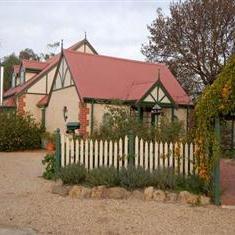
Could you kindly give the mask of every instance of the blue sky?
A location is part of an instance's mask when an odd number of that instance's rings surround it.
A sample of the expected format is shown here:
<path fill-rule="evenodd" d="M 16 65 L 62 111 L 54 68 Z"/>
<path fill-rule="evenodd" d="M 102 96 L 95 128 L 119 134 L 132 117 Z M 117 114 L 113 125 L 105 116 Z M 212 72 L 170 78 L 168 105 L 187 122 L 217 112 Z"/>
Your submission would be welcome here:
<path fill-rule="evenodd" d="M 0 0 L 0 58 L 14 52 L 18 53 L 22 49 L 27 48 L 31 48 L 36 52 L 47 52 L 47 44 L 64 39 L 64 47 L 67 47 L 76 42 L 84 38 L 84 33 L 86 30 L 88 39 L 94 47 L 100 54 L 140 60 L 144 60 L 144 56 L 140 53 L 141 44 L 147 41 L 148 32 L 147 27 L 155 17 L 157 8 L 162 8 L 163 12 L 168 14 L 170 1 L 166 0 L 161 0 L 149 1 L 145 0 L 139 1 L 83 1 L 56 1 L 50 0 L 38 1 L 26 0 L 22 1 L 10 0 L 6 1 Z"/>

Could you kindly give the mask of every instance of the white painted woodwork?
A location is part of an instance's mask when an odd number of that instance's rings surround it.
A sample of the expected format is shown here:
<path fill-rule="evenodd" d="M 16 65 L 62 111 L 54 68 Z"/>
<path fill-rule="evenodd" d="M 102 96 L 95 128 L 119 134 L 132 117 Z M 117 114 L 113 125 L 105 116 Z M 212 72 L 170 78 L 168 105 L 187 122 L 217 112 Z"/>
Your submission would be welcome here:
<path fill-rule="evenodd" d="M 148 168 L 148 143 L 149 142 L 145 141 L 145 149 L 144 153 L 145 151 L 144 158 L 144 163 L 145 167 L 144 167 L 146 171 Z"/>
<path fill-rule="evenodd" d="M 94 141 L 90 140 L 90 145 L 89 158 L 90 162 L 89 160 L 89 169 L 93 169 L 93 142 Z"/>
<path fill-rule="evenodd" d="M 97 168 L 98 166 L 98 142 L 99 141 L 95 140 L 95 144 L 94 155 L 95 159 L 94 160 L 94 167 Z"/>
<path fill-rule="evenodd" d="M 138 164 L 139 152 L 139 139 L 136 135 L 135 142 L 135 165 L 137 168 Z"/>
<path fill-rule="evenodd" d="M 69 135 L 61 135 L 61 166 L 63 167 L 70 164 L 77 163 L 83 164 L 87 169 L 91 169 L 99 167 L 107 167 L 114 166 L 115 168 L 128 167 L 128 153 L 129 155 L 128 145 L 129 141 L 127 135 L 124 139 L 119 139 L 119 141 L 103 141 L 83 139 L 74 141 Z M 136 167 L 139 166 L 151 171 L 159 168 L 174 168 L 176 173 L 181 173 L 185 172 L 185 175 L 194 174 L 194 149 L 195 147 L 193 143 L 188 144 L 180 143 L 152 142 L 146 141 L 137 137 L 134 140 L 134 152 L 135 156 L 134 163 Z M 174 156 L 173 151 L 179 147 L 180 156 Z M 179 172 L 177 171 L 179 166 Z"/>
<path fill-rule="evenodd" d="M 112 166 L 113 162 L 113 143 L 110 139 L 109 144 L 109 157 L 108 155 L 109 161 L 109 166 Z"/>

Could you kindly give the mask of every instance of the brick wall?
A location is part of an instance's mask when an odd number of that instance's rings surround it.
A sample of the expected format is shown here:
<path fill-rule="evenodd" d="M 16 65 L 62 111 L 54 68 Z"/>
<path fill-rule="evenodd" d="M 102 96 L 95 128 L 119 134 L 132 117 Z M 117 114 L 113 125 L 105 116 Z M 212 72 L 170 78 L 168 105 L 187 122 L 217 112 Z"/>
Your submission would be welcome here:
<path fill-rule="evenodd" d="M 83 137 L 87 137 L 88 135 L 89 120 L 88 116 L 89 118 L 89 108 L 88 108 L 86 103 L 79 103 L 79 110 L 80 108 L 79 116 L 80 128 L 79 132 Z"/>
<path fill-rule="evenodd" d="M 25 112 L 25 105 L 26 107 L 25 99 L 25 95 L 22 95 L 18 97 L 18 103 L 17 110 L 19 114 L 23 114 L 24 116 Z"/>

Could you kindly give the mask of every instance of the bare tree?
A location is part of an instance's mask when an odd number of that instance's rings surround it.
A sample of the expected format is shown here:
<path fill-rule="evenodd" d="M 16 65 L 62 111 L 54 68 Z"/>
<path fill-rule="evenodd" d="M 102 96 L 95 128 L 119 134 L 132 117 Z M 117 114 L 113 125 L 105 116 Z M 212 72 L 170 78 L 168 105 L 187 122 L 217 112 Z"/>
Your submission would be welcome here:
<path fill-rule="evenodd" d="M 187 0 L 170 4 L 170 16 L 164 16 L 158 8 L 156 18 L 148 28 L 150 34 L 148 43 L 142 46 L 141 52 L 146 56 L 149 61 L 157 61 L 166 63 L 186 89 L 192 94 L 196 92 L 200 92 L 204 86 L 212 84 L 218 74 L 232 53 L 235 43 L 235 0 Z"/>

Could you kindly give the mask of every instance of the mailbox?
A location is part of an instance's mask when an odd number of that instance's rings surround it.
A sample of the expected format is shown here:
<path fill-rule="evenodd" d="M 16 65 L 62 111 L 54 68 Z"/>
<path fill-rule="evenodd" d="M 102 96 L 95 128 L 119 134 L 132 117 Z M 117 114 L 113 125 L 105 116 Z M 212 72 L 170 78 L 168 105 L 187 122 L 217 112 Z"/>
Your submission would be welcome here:
<path fill-rule="evenodd" d="M 75 129 L 76 130 L 80 128 L 80 123 L 78 122 L 68 122 L 66 126 L 67 128 L 67 133 L 75 133 Z"/>

